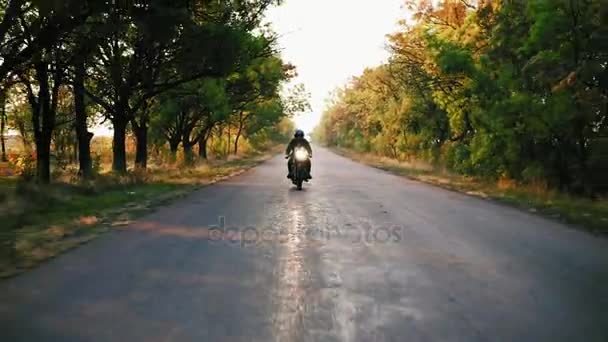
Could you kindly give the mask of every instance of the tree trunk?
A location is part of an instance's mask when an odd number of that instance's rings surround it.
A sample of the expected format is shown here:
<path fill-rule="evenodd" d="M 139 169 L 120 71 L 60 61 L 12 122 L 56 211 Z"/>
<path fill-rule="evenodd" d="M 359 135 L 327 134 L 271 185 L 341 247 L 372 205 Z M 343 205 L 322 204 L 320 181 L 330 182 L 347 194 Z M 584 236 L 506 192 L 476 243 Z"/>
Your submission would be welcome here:
<path fill-rule="evenodd" d="M 238 153 L 238 146 L 240 135 L 240 134 L 235 137 L 234 146 L 234 155 L 237 155 Z"/>
<path fill-rule="evenodd" d="M 188 164 L 192 164 L 194 161 L 193 149 L 192 148 L 194 144 L 190 144 L 192 143 L 186 141 L 182 141 L 183 148 L 184 152 L 184 159 L 187 165 Z"/>
<path fill-rule="evenodd" d="M 119 173 L 126 173 L 127 169 L 126 156 L 126 129 L 128 121 L 118 116 L 113 122 L 114 133 L 113 136 L 113 171 Z"/>
<path fill-rule="evenodd" d="M 192 153 L 192 145 L 188 143 L 185 143 L 184 141 L 183 145 L 184 153 L 188 155 L 188 154 L 191 155 Z"/>
<path fill-rule="evenodd" d="M 85 88 L 84 84 L 85 74 L 85 65 L 83 60 L 76 63 L 76 70 L 74 82 L 74 92 L 75 122 L 78 148 L 79 172 L 80 176 L 85 179 L 91 178 L 92 174 L 92 163 L 90 145 L 93 135 L 94 134 L 88 131 L 85 97 Z"/>
<path fill-rule="evenodd" d="M 199 156 L 200 158 L 205 160 L 208 159 L 207 152 L 207 145 L 208 137 L 206 136 L 204 136 L 200 138 L 198 144 L 199 152 Z"/>
<path fill-rule="evenodd" d="M 76 139 L 72 142 L 71 150 L 72 148 L 72 158 L 73 162 L 75 162 L 79 160 L 79 151 L 78 153 L 79 146 L 77 137 L 76 135 Z"/>
<path fill-rule="evenodd" d="M 140 125 L 132 123 L 133 128 L 136 138 L 136 151 L 135 168 L 147 169 L 148 149 L 147 138 L 148 128 L 146 122 L 144 122 Z"/>
<path fill-rule="evenodd" d="M 7 92 L 3 91 L 0 94 L 0 104 L 1 108 L 0 117 L 0 138 L 2 154 L 1 159 L 4 162 L 8 161 L 7 160 L 6 149 L 5 137 L 6 115 L 6 93 Z"/>
<path fill-rule="evenodd" d="M 45 61 L 38 61 L 35 66 L 38 91 L 37 97 L 31 90 L 31 86 L 29 87 L 28 96 L 30 104 L 32 108 L 32 123 L 34 130 L 34 134 L 36 149 L 36 160 L 37 180 L 44 184 L 50 183 L 50 150 L 53 132 L 55 125 L 56 108 L 51 97 L 57 96 L 58 88 L 57 80 L 56 78 L 51 91 L 51 84 L 49 80 L 49 63 Z"/>
<path fill-rule="evenodd" d="M 19 133 L 24 151 L 29 153 L 31 150 L 31 145 L 27 135 L 27 131 L 25 127 L 25 123 L 23 122 L 17 122 L 16 125 L 17 125 L 17 129 Z"/>
<path fill-rule="evenodd" d="M 174 159 L 176 157 L 179 145 L 179 140 L 170 140 L 169 143 L 170 151 Z"/>
<path fill-rule="evenodd" d="M 150 103 L 145 100 L 143 106 L 139 110 L 138 115 L 131 119 L 131 123 L 136 139 L 136 145 L 135 168 L 146 170 L 147 169 L 148 155 L 148 133 L 149 111 L 149 107 Z"/>
<path fill-rule="evenodd" d="M 243 124 L 242 119 L 239 123 L 239 126 L 236 137 L 235 136 L 234 147 L 234 155 L 237 155 L 238 151 L 238 146 L 239 140 L 242 134 L 243 126 Z"/>
<path fill-rule="evenodd" d="M 51 133 L 43 131 L 36 140 L 36 153 L 37 175 L 38 181 L 44 184 L 49 184 L 51 179 L 50 174 L 50 157 L 51 137 Z"/>
<path fill-rule="evenodd" d="M 227 158 L 230 153 L 231 137 L 231 131 L 230 126 L 228 123 L 227 130 L 227 139 L 226 152 L 226 156 Z"/>

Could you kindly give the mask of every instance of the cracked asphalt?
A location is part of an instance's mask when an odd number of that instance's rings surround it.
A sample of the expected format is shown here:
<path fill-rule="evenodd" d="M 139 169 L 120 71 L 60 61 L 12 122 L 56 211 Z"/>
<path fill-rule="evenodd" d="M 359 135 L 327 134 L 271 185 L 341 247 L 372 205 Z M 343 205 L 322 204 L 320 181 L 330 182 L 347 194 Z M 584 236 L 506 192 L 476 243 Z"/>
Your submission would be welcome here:
<path fill-rule="evenodd" d="M 533 341 L 608 341 L 608 241 L 520 210 L 402 178 L 354 162 L 317 147 L 313 161 L 314 180 L 301 192 L 295 191 L 285 178 L 285 161 L 279 156 L 237 177 L 203 189 L 134 223 L 55 259 L 30 272 L 0 283 L 0 340 L 5 341 Z"/>

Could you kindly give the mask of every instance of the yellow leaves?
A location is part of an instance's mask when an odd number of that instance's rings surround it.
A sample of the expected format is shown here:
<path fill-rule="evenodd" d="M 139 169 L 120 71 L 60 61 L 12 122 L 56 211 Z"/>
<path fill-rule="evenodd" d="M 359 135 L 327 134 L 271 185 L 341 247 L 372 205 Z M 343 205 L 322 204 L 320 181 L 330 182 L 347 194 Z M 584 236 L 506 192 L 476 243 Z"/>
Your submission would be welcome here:
<path fill-rule="evenodd" d="M 86 226 L 96 225 L 95 224 L 99 223 L 99 219 L 95 216 L 83 216 L 78 219 L 78 223 L 81 225 Z"/>
<path fill-rule="evenodd" d="M 555 93 L 559 92 L 566 89 L 570 87 L 575 83 L 577 79 L 577 75 L 576 71 L 572 71 L 563 79 L 557 84 L 556 85 L 552 87 L 552 92 Z"/>
<path fill-rule="evenodd" d="M 67 235 L 66 230 L 64 227 L 58 226 L 51 226 L 51 227 L 47 229 L 47 233 L 51 236 L 55 238 L 61 238 Z"/>
<path fill-rule="evenodd" d="M 23 154 L 25 155 L 9 154 L 9 166 L 13 171 L 15 173 L 25 179 L 29 179 L 33 177 L 36 171 L 36 154 Z"/>

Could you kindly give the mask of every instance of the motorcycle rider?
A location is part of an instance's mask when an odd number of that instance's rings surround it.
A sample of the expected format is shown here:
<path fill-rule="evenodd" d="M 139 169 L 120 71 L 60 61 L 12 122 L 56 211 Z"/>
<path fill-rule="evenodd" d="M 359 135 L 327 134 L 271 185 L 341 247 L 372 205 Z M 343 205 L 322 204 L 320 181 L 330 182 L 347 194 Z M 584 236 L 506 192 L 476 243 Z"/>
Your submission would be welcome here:
<path fill-rule="evenodd" d="M 286 156 L 289 160 L 288 161 L 288 174 L 287 178 L 291 179 L 293 175 L 291 173 L 292 167 L 294 160 L 293 154 L 294 150 L 298 147 L 303 147 L 308 151 L 309 157 L 307 161 L 305 166 L 308 174 L 308 179 L 312 179 L 311 172 L 311 163 L 310 158 L 312 158 L 312 149 L 310 144 L 304 137 L 305 135 L 303 131 L 298 129 L 295 133 L 293 138 L 290 142 L 285 152 Z"/>

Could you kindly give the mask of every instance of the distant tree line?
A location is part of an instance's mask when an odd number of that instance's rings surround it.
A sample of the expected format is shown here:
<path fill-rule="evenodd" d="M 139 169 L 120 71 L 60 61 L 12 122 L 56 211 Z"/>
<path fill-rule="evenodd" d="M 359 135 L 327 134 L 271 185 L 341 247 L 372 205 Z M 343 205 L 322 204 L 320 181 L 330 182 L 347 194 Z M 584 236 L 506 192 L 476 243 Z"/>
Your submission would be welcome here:
<path fill-rule="evenodd" d="M 488 1 L 444 0 L 434 6 L 432 1 L 407 1 L 407 5 L 415 14 L 413 23 L 403 22 L 399 31 L 389 36 L 391 57 L 386 64 L 368 70 L 337 92 L 315 133 L 317 138 L 332 146 L 342 146 L 401 159 L 420 158 L 437 163 L 459 173 L 495 179 L 504 177 L 522 182 L 545 181 L 550 187 L 572 192 L 591 194 L 607 190 L 608 184 L 608 7 L 605 0 L 502 0 Z"/>
<path fill-rule="evenodd" d="M 199 156 L 206 158 L 206 144 L 211 135 L 225 129 L 234 131 L 233 152 L 237 153 L 240 137 L 258 134 L 272 136 L 271 132 L 282 119 L 307 107 L 306 93 L 302 87 L 295 87 L 291 96 L 281 96 L 284 84 L 295 76 L 295 68 L 282 60 L 277 50 L 276 36 L 262 21 L 266 8 L 279 4 L 281 0 L 217 1 L 193 0 L 155 0 L 133 1 L 99 0 L 0 0 L 0 89 L 2 158 L 6 159 L 4 137 L 8 128 L 18 131 L 25 144 L 33 143 L 36 159 L 36 178 L 45 184 L 51 181 L 51 156 L 72 145 L 77 150 L 80 174 L 84 179 L 92 176 L 91 131 L 93 119 L 100 116 L 113 127 L 112 147 L 113 170 L 120 173 L 127 172 L 126 137 L 131 133 L 136 139 L 135 167 L 146 168 L 150 144 L 168 145 L 175 153 L 181 144 L 185 155 L 194 160 L 193 146 L 199 146 Z"/>

